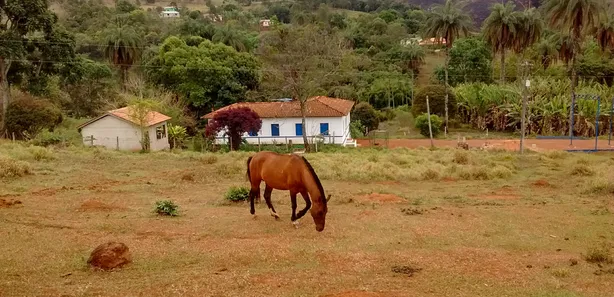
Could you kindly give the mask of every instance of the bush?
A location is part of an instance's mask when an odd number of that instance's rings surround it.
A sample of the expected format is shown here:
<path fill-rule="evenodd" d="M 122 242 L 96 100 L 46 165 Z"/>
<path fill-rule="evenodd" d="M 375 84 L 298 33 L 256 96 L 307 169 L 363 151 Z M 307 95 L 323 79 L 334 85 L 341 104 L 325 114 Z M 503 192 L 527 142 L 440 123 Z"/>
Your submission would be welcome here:
<path fill-rule="evenodd" d="M 15 160 L 11 158 L 0 156 L 0 178 L 7 178 L 20 177 L 26 175 L 31 174 L 31 167 L 29 163 Z"/>
<path fill-rule="evenodd" d="M 36 146 L 40 146 L 45 147 L 55 145 L 57 145 L 63 142 L 63 138 L 62 137 L 59 133 L 51 132 L 47 130 L 43 130 L 42 132 L 36 135 L 36 137 L 31 140 L 30 143 Z"/>
<path fill-rule="evenodd" d="M 350 134 L 353 139 L 361 138 L 364 137 L 365 130 L 365 126 L 359 121 L 352 121 L 350 124 Z"/>
<path fill-rule="evenodd" d="M 610 263 L 614 262 L 611 255 L 610 254 L 610 249 L 607 245 L 603 244 L 602 245 L 593 247 L 588 250 L 586 255 L 584 256 L 586 261 L 590 263 Z"/>
<path fill-rule="evenodd" d="M 178 205 L 177 205 L 173 202 L 169 200 L 165 200 L 161 201 L 156 201 L 154 212 L 158 214 L 158 215 L 177 216 L 178 214 Z"/>
<path fill-rule="evenodd" d="M 379 121 L 382 122 L 394 120 L 396 116 L 396 114 L 394 110 L 390 108 L 385 108 L 380 111 L 377 112 Z"/>
<path fill-rule="evenodd" d="M 426 137 L 430 137 L 429 128 L 428 118 L 428 114 L 425 113 L 415 118 L 415 127 L 420 130 L 420 134 Z M 431 128 L 434 139 L 441 131 L 441 127 L 443 122 L 439 116 L 435 115 L 431 115 L 431 124 L 432 128 Z"/>
<path fill-rule="evenodd" d="M 431 114 L 435 114 L 445 118 L 445 87 L 442 85 L 429 85 L 419 90 L 415 95 L 412 108 L 412 114 L 416 116 L 427 112 L 426 98 L 428 95 Z M 451 89 L 450 91 L 448 103 L 449 112 L 449 118 L 453 118 L 456 114 L 457 110 L 457 106 L 456 97 Z"/>
<path fill-rule="evenodd" d="M 38 134 L 43 129 L 47 128 L 51 130 L 61 123 L 63 118 L 61 112 L 58 108 L 48 101 L 43 99 L 38 99 L 29 95 L 24 95 L 9 104 L 6 115 L 6 128 L 9 133 L 14 133 L 19 139 L 32 138 Z"/>
<path fill-rule="evenodd" d="M 379 120 L 377 111 L 370 104 L 366 102 L 361 102 L 355 106 L 354 111 L 353 111 L 350 119 L 360 121 L 369 131 L 373 130 L 377 130 L 379 126 Z"/>
<path fill-rule="evenodd" d="M 246 187 L 231 187 L 228 191 L 225 196 L 226 199 L 234 202 L 245 201 L 249 199 L 249 194 L 250 190 Z"/>

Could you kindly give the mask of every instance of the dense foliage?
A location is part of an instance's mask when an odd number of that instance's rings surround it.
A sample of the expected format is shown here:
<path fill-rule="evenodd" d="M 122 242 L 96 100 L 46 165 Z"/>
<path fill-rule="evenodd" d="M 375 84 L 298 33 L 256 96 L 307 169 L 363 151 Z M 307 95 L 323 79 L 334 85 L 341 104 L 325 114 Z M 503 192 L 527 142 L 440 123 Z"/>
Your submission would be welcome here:
<path fill-rule="evenodd" d="M 7 131 L 20 139 L 31 138 L 44 129 L 52 129 L 62 122 L 62 115 L 59 109 L 46 100 L 35 98 L 29 95 L 24 95 L 17 98 L 9 104 L 6 116 L 5 123 Z"/>
<path fill-rule="evenodd" d="M 443 122 L 439 116 L 435 115 L 431 115 L 430 118 L 431 125 L 431 129 L 429 131 L 429 115 L 425 113 L 418 116 L 415 120 L 415 127 L 419 130 L 421 135 L 425 137 L 430 138 L 431 132 L 433 137 L 437 137 L 440 133 Z"/>

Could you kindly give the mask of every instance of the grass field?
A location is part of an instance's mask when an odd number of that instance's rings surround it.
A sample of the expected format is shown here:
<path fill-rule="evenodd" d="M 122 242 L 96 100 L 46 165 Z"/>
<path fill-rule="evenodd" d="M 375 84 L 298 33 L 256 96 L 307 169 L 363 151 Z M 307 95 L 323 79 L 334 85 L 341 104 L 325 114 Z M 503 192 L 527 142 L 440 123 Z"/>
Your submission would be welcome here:
<path fill-rule="evenodd" d="M 298 230 L 291 225 L 288 193 L 274 190 L 273 202 L 282 218 L 279 222 L 270 217 L 264 203 L 257 205 L 256 218 L 252 218 L 247 204 L 225 202 L 224 193 L 232 186 L 246 186 L 245 163 L 250 153 L 203 154 L 190 152 L 137 154 L 75 147 L 59 149 L 49 149 L 0 142 L 0 296 L 543 296 L 611 296 L 614 285 L 614 266 L 610 262 L 614 238 L 614 154 L 529 153 L 523 156 L 501 151 L 411 150 L 351 149 L 307 155 L 331 198 L 325 231 L 318 233 L 309 214 L 304 217 Z M 105 273 L 88 269 L 86 261 L 90 253 L 99 244 L 115 240 L 129 245 L 134 261 L 120 270 Z M 159 217 L 153 213 L 154 202 L 170 198 L 179 205 L 179 217 Z M 18 200 L 23 203 L 9 206 L 11 200 Z"/>

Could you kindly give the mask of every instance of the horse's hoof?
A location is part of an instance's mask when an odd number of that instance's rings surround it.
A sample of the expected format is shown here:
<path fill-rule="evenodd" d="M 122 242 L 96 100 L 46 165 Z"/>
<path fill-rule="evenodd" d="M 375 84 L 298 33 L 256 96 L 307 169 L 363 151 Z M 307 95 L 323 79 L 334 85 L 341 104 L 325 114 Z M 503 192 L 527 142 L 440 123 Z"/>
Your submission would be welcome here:
<path fill-rule="evenodd" d="M 292 222 L 292 223 L 297 230 L 299 227 L 299 221 L 297 220 L 295 221 Z"/>
<path fill-rule="evenodd" d="M 255 219 L 253 220 L 257 219 L 257 215 L 255 214 L 253 214 L 252 217 L 252 219 Z"/>
<path fill-rule="evenodd" d="M 272 211 L 270 211 L 271 216 L 275 218 L 277 220 L 281 219 L 280 218 L 280 216 L 276 213 Z"/>

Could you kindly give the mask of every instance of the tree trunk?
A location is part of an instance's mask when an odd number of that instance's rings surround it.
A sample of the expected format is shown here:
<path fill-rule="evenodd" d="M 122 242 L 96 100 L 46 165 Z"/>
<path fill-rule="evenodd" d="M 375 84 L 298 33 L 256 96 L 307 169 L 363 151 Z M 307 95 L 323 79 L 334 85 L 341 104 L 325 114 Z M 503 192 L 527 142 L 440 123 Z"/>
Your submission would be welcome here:
<path fill-rule="evenodd" d="M 5 121 L 7 110 L 11 100 L 10 95 L 10 88 L 8 82 L 7 74 L 10 67 L 10 62 L 8 63 L 3 59 L 5 58 L 0 58 L 0 88 L 2 108 L 2 115 L 0 125 L 0 135 L 5 126 Z"/>
<path fill-rule="evenodd" d="M 505 76 L 506 72 L 505 63 L 505 50 L 504 48 L 501 52 L 501 60 L 500 81 L 501 83 L 505 83 Z"/>
<path fill-rule="evenodd" d="M 241 134 L 239 133 L 230 133 L 231 145 L 231 150 L 235 151 L 240 149 L 241 141 Z"/>
<path fill-rule="evenodd" d="M 307 136 L 306 129 L 306 106 L 307 100 L 299 99 L 300 101 L 301 112 L 302 120 L 302 131 L 303 139 L 305 150 L 307 153 L 311 152 L 310 147 Z"/>
<path fill-rule="evenodd" d="M 445 136 L 447 136 L 448 128 L 448 110 L 449 90 L 449 80 L 448 76 L 449 60 L 449 48 L 450 47 L 446 46 L 445 53 L 446 57 L 445 62 L 444 73 L 445 71 L 445 99 L 444 103 L 445 115 L 445 124 L 444 129 Z"/>
<path fill-rule="evenodd" d="M 125 66 L 121 66 L 120 69 L 121 88 L 122 91 L 126 91 L 126 79 L 127 69 Z"/>

